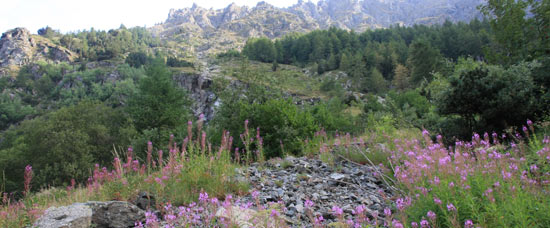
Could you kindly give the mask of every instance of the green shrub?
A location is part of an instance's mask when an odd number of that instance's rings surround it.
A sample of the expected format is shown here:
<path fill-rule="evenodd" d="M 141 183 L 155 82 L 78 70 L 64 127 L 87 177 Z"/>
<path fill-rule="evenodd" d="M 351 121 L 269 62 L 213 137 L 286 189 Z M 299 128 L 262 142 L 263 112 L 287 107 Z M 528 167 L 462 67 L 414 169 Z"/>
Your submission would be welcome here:
<path fill-rule="evenodd" d="M 38 189 L 47 186 L 58 186 L 68 184 L 72 178 L 82 181 L 89 176 L 89 172 L 95 163 L 107 163 L 112 160 L 113 145 L 128 145 L 130 140 L 136 133 L 127 116 L 123 114 L 121 110 L 108 107 L 100 103 L 83 102 L 75 106 L 67 107 L 34 119 L 24 121 L 16 128 L 12 128 L 2 134 L 2 140 L 0 144 L 0 171 L 5 173 L 6 180 L 5 187 L 7 191 L 13 191 L 22 188 L 23 174 L 24 167 L 29 164 L 34 168 L 35 176 L 33 183 L 33 189 Z"/>
<path fill-rule="evenodd" d="M 265 154 L 266 158 L 279 157 L 283 155 L 283 150 L 288 153 L 297 155 L 301 153 L 301 144 L 306 138 L 310 138 L 319 127 L 315 125 L 315 121 L 311 113 L 296 106 L 291 100 L 279 99 L 272 99 L 262 103 L 247 103 L 243 101 L 238 101 L 232 104 L 227 103 L 223 103 L 214 121 L 217 128 L 229 130 L 235 139 L 239 138 L 238 132 L 244 132 L 244 121 L 249 119 L 249 127 L 253 129 L 259 127 L 264 139 Z M 235 146 L 242 148 L 242 143 Z"/>
<path fill-rule="evenodd" d="M 132 67 L 137 68 L 142 67 L 140 66 L 146 65 L 151 63 L 152 59 L 147 53 L 143 52 L 132 52 L 126 57 L 125 62 Z"/>

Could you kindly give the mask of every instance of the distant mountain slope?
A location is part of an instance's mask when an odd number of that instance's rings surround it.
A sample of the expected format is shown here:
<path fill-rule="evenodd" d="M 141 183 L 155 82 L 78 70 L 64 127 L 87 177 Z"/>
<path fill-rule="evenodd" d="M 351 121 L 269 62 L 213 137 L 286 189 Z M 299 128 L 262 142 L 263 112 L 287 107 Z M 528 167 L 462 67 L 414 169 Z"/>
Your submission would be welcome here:
<path fill-rule="evenodd" d="M 278 8 L 264 2 L 258 3 L 255 7 L 239 6 L 232 4 L 222 10 L 207 9 L 194 5 L 190 8 L 170 10 L 167 20 L 163 23 L 155 26 L 151 29 L 154 33 L 162 38 L 177 41 L 177 45 L 187 51 L 208 53 L 241 47 L 247 38 L 265 36 L 271 38 L 276 38 L 294 32 L 306 32 L 318 29 L 324 29 L 334 26 L 344 29 L 353 30 L 361 32 L 368 29 L 388 27 L 395 24 L 410 26 L 416 24 L 434 24 L 441 23 L 446 20 L 455 21 L 468 21 L 480 15 L 476 7 L 484 2 L 484 0 L 321 0 L 316 4 L 300 0 L 297 4 L 287 8 Z"/>

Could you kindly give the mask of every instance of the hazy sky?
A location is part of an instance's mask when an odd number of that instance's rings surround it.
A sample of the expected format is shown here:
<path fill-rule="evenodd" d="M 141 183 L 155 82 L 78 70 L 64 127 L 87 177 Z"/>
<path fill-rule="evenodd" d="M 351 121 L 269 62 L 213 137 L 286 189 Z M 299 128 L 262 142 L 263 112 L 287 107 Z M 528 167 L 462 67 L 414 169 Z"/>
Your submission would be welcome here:
<path fill-rule="evenodd" d="M 207 8 L 224 8 L 232 2 L 242 5 L 255 6 L 259 0 L 90 0 L 2 0 L 0 11 L 0 34 L 9 29 L 17 27 L 25 27 L 31 31 L 31 33 L 36 33 L 39 28 L 49 26 L 62 32 L 67 32 L 93 28 L 105 30 L 118 27 L 123 23 L 126 27 L 141 26 L 152 26 L 157 23 L 163 22 L 167 17 L 170 8 L 174 8 L 178 9 L 192 6 L 194 1 L 200 6 Z M 285 7 L 296 3 L 299 0 L 265 0 L 266 2 L 279 7 Z"/>

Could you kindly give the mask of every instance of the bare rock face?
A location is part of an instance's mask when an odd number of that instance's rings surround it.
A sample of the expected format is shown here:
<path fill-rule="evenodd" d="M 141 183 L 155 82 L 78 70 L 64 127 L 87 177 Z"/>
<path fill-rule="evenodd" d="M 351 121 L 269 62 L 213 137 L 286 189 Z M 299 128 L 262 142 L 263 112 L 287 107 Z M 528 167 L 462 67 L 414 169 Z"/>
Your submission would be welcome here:
<path fill-rule="evenodd" d="M 211 88 L 213 81 L 209 74 L 206 71 L 201 74 L 191 74 L 185 73 L 179 74 L 174 76 L 174 80 L 178 83 L 179 86 L 185 88 L 189 93 L 190 98 L 193 100 L 193 104 L 192 108 L 194 116 L 198 116 L 201 114 L 205 115 L 206 120 L 212 120 L 214 113 L 214 104 L 218 97 L 211 90 Z"/>
<path fill-rule="evenodd" d="M 54 44 L 42 37 L 31 35 L 27 29 L 23 28 L 15 28 L 3 33 L 0 39 L 0 68 L 25 65 L 38 60 L 47 60 L 55 62 L 69 62 L 76 58 L 74 53 L 63 47 Z"/>
<path fill-rule="evenodd" d="M 86 228 L 91 227 L 92 223 L 92 209 L 84 204 L 79 203 L 68 206 L 60 207 L 53 207 L 46 210 L 44 215 L 34 223 L 33 227 L 42 228 Z"/>
<path fill-rule="evenodd" d="M 32 59 L 33 54 L 33 50 L 36 45 L 28 30 L 24 28 L 16 28 L 6 32 L 1 36 L 0 43 L 0 67 L 7 67 L 13 65 L 20 66 L 29 63 Z"/>

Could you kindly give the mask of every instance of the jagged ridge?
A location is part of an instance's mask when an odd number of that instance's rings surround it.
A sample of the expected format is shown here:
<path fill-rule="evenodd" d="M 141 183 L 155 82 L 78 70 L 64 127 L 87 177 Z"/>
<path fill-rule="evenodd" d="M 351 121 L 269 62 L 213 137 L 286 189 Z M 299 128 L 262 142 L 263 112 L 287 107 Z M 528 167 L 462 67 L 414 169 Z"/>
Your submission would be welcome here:
<path fill-rule="evenodd" d="M 277 38 L 293 32 L 306 32 L 318 29 L 326 29 L 332 26 L 348 30 L 363 31 L 368 29 L 388 27 L 395 24 L 410 26 L 416 24 L 434 24 L 441 23 L 446 20 L 455 21 L 468 21 L 481 15 L 476 8 L 484 0 L 320 0 L 317 4 L 300 0 L 296 4 L 287 8 L 279 8 L 264 2 L 259 2 L 255 7 L 239 6 L 233 3 L 223 9 L 205 9 L 194 4 L 192 8 L 174 9 L 170 10 L 167 20 L 163 23 L 153 27 L 152 31 L 157 35 L 166 39 L 174 39 L 183 42 L 182 48 L 194 52 L 213 52 L 241 47 L 247 38 L 265 36 L 271 38 Z"/>

